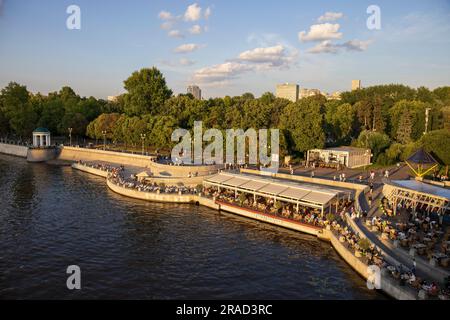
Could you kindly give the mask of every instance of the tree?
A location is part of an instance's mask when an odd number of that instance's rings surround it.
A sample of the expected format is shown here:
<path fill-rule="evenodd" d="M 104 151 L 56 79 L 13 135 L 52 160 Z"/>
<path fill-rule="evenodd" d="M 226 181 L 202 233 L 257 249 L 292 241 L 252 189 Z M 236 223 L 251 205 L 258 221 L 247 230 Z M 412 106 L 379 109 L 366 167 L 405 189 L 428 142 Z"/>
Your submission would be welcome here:
<path fill-rule="evenodd" d="M 1 136 L 6 135 L 8 134 L 10 130 L 9 126 L 9 122 L 6 116 L 2 110 L 1 105 L 0 106 L 0 134 Z"/>
<path fill-rule="evenodd" d="M 425 103 L 419 101 L 401 100 L 394 105 L 389 111 L 390 125 L 390 137 L 402 143 L 407 143 L 398 140 L 398 131 L 400 127 L 401 121 L 403 126 L 402 130 L 405 131 L 405 124 L 410 123 L 412 128 L 406 128 L 406 130 L 410 130 L 409 135 L 410 139 L 414 141 L 420 138 L 425 130 L 425 109 L 430 106 Z M 405 134 L 401 133 L 401 137 Z M 408 119 L 403 119 L 406 117 Z"/>
<path fill-rule="evenodd" d="M 422 146 L 427 151 L 431 153 L 437 160 L 446 165 L 450 165 L 450 131 L 445 129 L 431 131 L 424 135 L 418 142 L 418 146 Z"/>
<path fill-rule="evenodd" d="M 411 142 L 412 124 L 412 116 L 409 110 L 405 110 L 399 122 L 398 128 L 397 131 L 397 141 L 402 144 L 406 144 L 410 142 Z"/>
<path fill-rule="evenodd" d="M 49 129 L 49 131 L 55 134 L 59 131 L 58 128 L 65 113 L 63 102 L 60 98 L 56 97 L 46 98 L 42 104 L 41 110 L 41 114 L 37 126 L 40 127 L 44 127 Z"/>
<path fill-rule="evenodd" d="M 357 102 L 356 102 L 354 106 L 357 112 L 358 120 L 361 125 L 362 130 L 367 130 L 371 128 L 373 114 L 372 113 L 372 107 L 368 100 L 361 100 Z"/>
<path fill-rule="evenodd" d="M 291 150 L 291 151 L 303 153 L 310 149 L 323 147 L 325 143 L 325 134 L 323 129 L 324 121 L 321 111 L 322 106 L 321 101 L 312 96 L 301 100 L 295 103 L 290 103 L 285 109 L 280 119 L 280 126 L 282 129 L 287 143 Z"/>
<path fill-rule="evenodd" d="M 247 93 L 242 94 L 242 99 L 247 100 L 254 100 L 255 98 L 253 94 L 249 92 L 245 92 Z"/>
<path fill-rule="evenodd" d="M 1 90 L 0 101 L 2 107 L 4 120 L 9 122 L 9 127 L 13 130 L 15 134 L 22 138 L 30 138 L 32 131 L 37 127 L 38 115 L 33 108 L 33 106 L 30 102 L 30 95 L 26 87 L 27 86 L 22 86 L 14 82 L 10 82 L 5 88 Z"/>
<path fill-rule="evenodd" d="M 150 142 L 152 145 L 158 148 L 171 148 L 175 143 L 171 141 L 171 137 L 173 132 L 177 127 L 177 120 L 170 116 L 155 116 L 152 122 L 153 124 L 150 137 L 151 137 Z"/>
<path fill-rule="evenodd" d="M 356 147 L 365 148 L 371 149 L 375 161 L 382 152 L 389 147 L 390 143 L 389 137 L 385 134 L 367 130 L 363 130 L 360 134 L 355 144 Z"/>
<path fill-rule="evenodd" d="M 103 138 L 103 132 L 106 131 L 106 138 L 112 140 L 115 138 L 114 134 L 116 129 L 117 123 L 120 117 L 120 115 L 116 113 L 110 114 L 102 114 L 88 125 L 86 131 L 86 135 L 90 137 L 95 139 L 99 139 Z"/>
<path fill-rule="evenodd" d="M 329 141 L 337 142 L 347 144 L 351 142 L 353 136 L 357 129 L 356 112 L 354 107 L 348 103 L 341 104 L 338 100 L 334 101 L 327 102 L 325 106 L 326 110 L 325 116 L 326 124 L 326 129 L 328 136 Z"/>
<path fill-rule="evenodd" d="M 72 134 L 76 136 L 84 136 L 86 135 L 87 127 L 89 123 L 88 121 L 83 114 L 79 113 L 71 113 L 69 112 L 64 115 L 59 126 L 59 131 L 61 135 L 67 136 L 68 132 L 69 132 L 69 128 L 72 128 Z"/>
<path fill-rule="evenodd" d="M 442 113 L 443 123 L 442 127 L 445 129 L 450 130 L 450 106 L 445 106 L 447 107 L 442 108 Z"/>
<path fill-rule="evenodd" d="M 124 110 L 127 115 L 132 116 L 138 116 L 146 114 L 155 114 L 159 112 L 167 99 L 171 98 L 172 92 L 167 86 L 165 79 L 161 72 L 154 67 L 150 69 L 145 68 L 135 72 L 127 79 L 124 82 L 124 88 L 128 91 L 124 96 Z"/>

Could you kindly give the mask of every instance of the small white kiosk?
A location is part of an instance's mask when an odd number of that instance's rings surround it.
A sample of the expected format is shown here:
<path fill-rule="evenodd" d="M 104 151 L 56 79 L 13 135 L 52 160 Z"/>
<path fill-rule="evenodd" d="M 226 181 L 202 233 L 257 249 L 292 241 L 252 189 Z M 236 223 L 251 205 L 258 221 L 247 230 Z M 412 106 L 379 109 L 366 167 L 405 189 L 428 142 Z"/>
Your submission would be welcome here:
<path fill-rule="evenodd" d="M 43 128 L 42 127 L 35 129 L 33 132 L 33 146 L 37 148 L 41 148 L 50 146 L 51 145 L 50 132 L 47 128 Z"/>

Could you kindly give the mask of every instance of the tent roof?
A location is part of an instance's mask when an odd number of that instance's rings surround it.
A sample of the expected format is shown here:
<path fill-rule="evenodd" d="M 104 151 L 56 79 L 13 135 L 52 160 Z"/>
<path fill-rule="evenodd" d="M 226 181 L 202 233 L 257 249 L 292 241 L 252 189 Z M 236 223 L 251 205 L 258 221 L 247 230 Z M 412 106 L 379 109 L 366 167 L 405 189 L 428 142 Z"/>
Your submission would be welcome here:
<path fill-rule="evenodd" d="M 289 200 L 311 203 L 315 205 L 325 205 L 338 195 L 345 194 L 350 194 L 350 190 L 339 188 L 333 188 L 321 185 L 297 182 L 287 180 L 275 179 L 270 177 L 245 174 L 236 174 L 223 172 L 205 179 L 205 183 L 212 183 L 227 188 L 227 187 L 236 188 L 244 191 L 257 192 L 261 194 L 265 194 L 269 197 L 275 196 Z"/>
<path fill-rule="evenodd" d="M 438 162 L 427 152 L 422 148 L 421 148 L 418 150 L 410 156 L 408 157 L 407 161 L 418 164 L 434 164 Z"/>
<path fill-rule="evenodd" d="M 392 182 L 397 185 L 404 188 L 423 193 L 442 198 L 445 198 L 450 201 L 450 190 L 440 187 L 432 185 L 422 182 L 414 180 L 393 180 Z"/>

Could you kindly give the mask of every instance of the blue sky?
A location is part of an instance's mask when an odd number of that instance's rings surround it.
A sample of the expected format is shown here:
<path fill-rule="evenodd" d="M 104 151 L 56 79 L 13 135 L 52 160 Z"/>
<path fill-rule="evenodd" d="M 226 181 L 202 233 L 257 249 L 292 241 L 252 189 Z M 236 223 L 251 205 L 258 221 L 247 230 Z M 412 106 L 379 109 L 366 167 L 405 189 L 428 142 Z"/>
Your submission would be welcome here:
<path fill-rule="evenodd" d="M 347 1 L 253 0 L 191 1 L 31 0 L 0 0 L 0 88 L 12 80 L 27 85 L 31 91 L 46 93 L 68 85 L 82 95 L 102 98 L 123 93 L 123 81 L 135 70 L 145 67 L 156 66 L 163 72 L 170 87 L 177 93 L 184 92 L 187 85 L 194 82 L 200 85 L 206 97 L 233 95 L 251 92 L 258 96 L 264 92 L 274 91 L 276 83 L 295 82 L 306 88 L 317 88 L 327 92 L 349 90 L 351 79 L 361 79 L 364 86 L 389 83 L 402 83 L 415 87 L 423 85 L 432 88 L 450 84 L 450 0 L 410 1 Z M 381 30 L 369 30 L 366 25 L 367 6 L 377 4 L 381 10 Z M 81 30 L 70 30 L 66 28 L 67 7 L 74 4 L 81 8 Z"/>

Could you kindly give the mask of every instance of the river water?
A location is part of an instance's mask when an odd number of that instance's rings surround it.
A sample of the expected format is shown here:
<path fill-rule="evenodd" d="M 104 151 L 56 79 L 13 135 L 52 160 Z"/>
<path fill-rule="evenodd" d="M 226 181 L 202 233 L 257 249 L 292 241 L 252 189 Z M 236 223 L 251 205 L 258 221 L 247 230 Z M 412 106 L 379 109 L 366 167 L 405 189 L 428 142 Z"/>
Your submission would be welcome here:
<path fill-rule="evenodd" d="M 0 155 L 0 298 L 5 299 L 273 299 L 385 299 L 383 295 L 367 289 L 365 283 L 338 255 L 329 244 L 309 236 L 202 207 L 187 205 L 161 204 L 129 199 L 114 193 L 108 189 L 103 178 L 76 171 L 71 168 L 40 164 L 31 164 L 20 158 Z M 78 265 L 81 269 L 81 290 L 68 290 L 66 286 L 68 265 Z"/>

